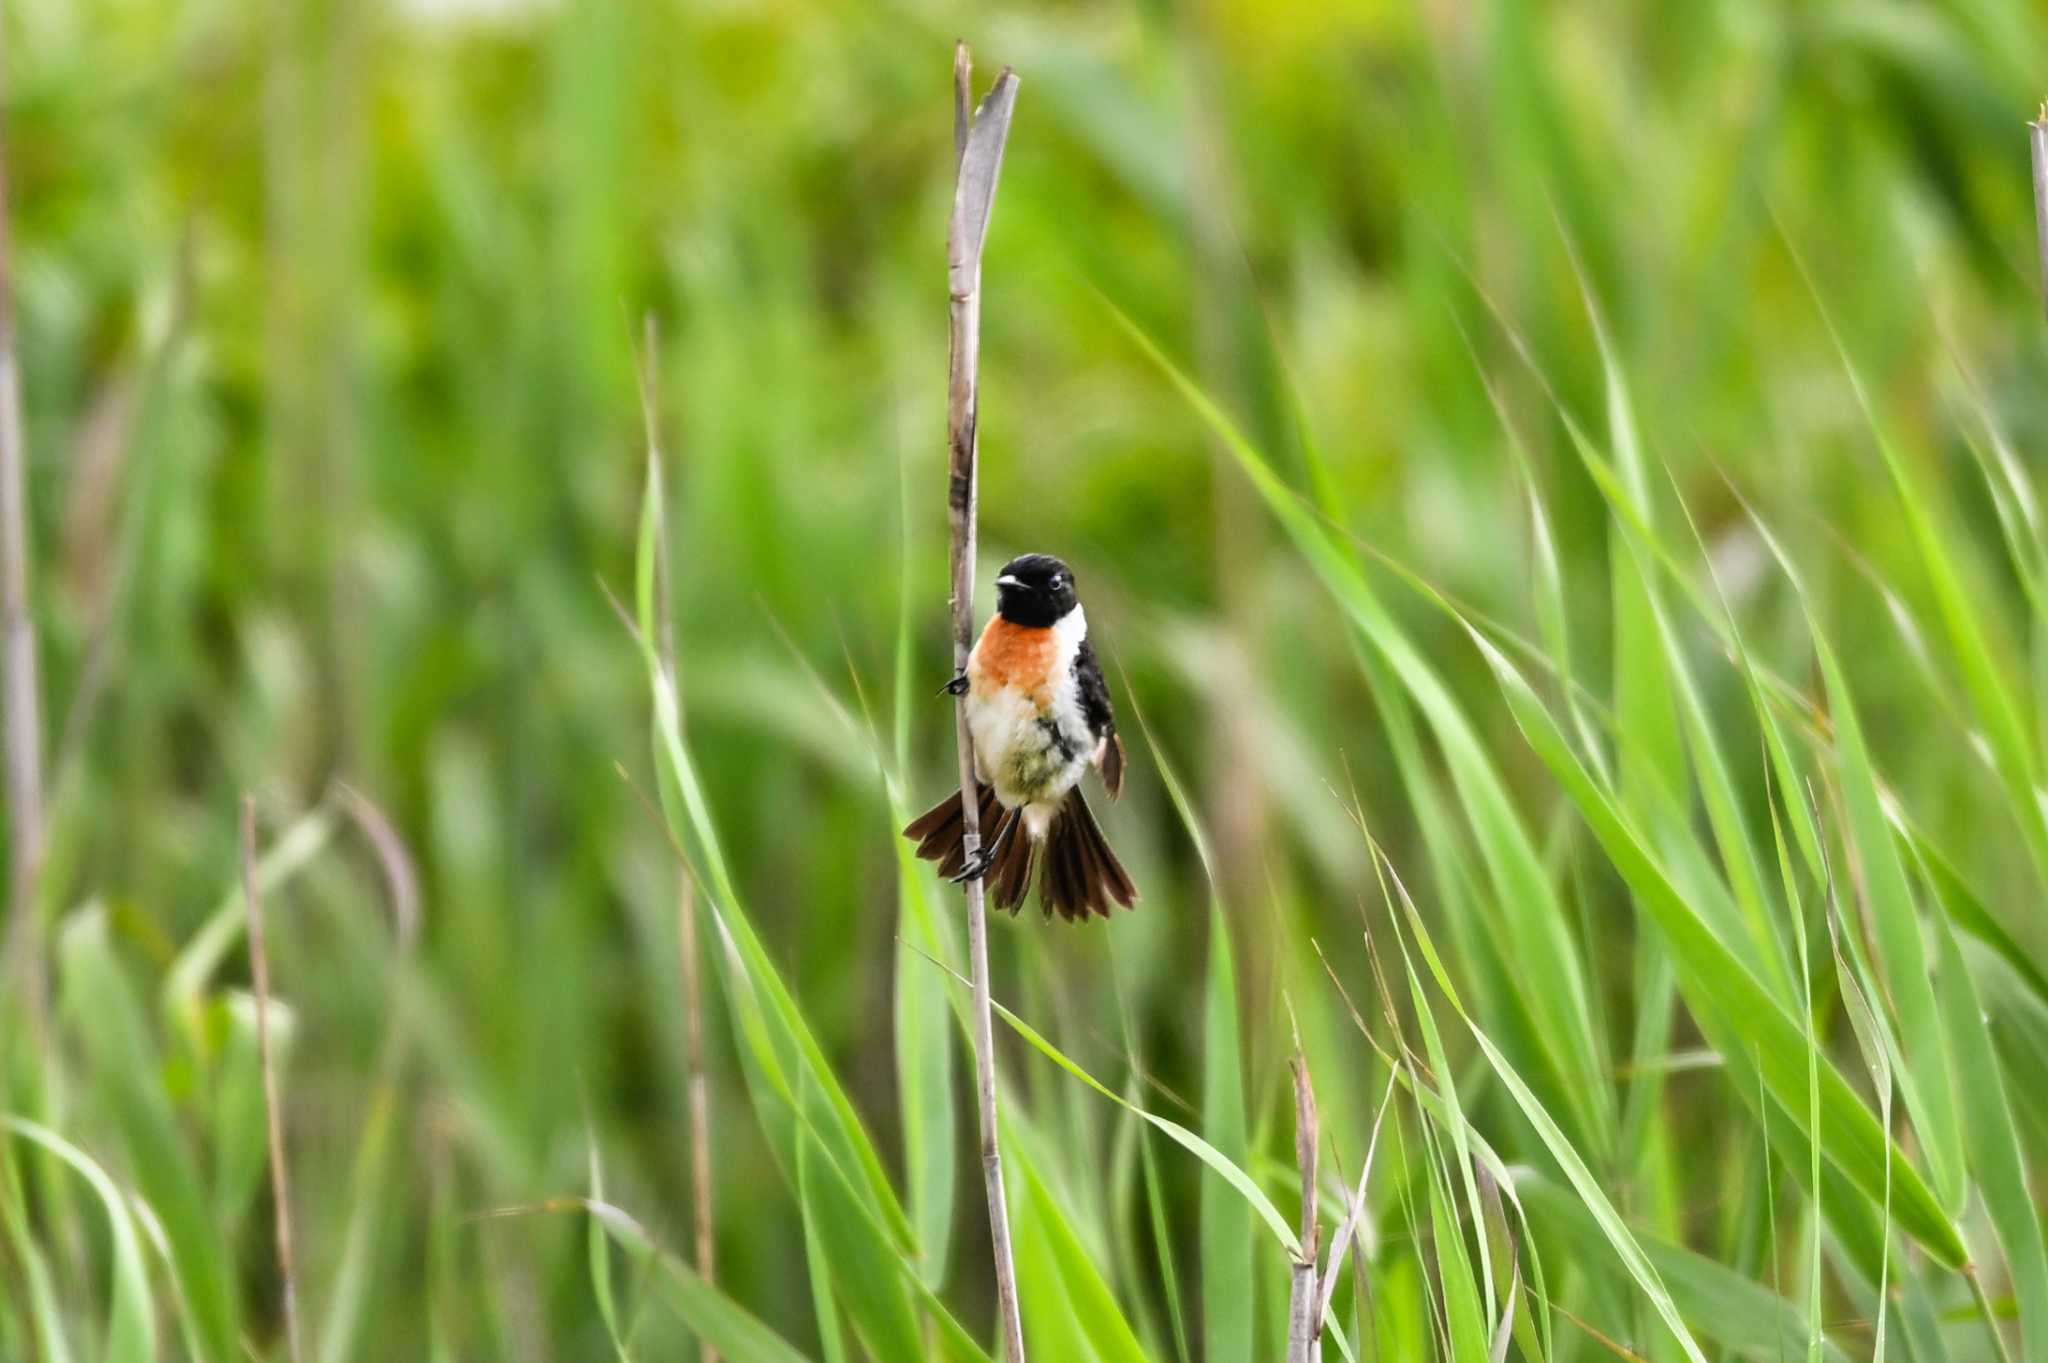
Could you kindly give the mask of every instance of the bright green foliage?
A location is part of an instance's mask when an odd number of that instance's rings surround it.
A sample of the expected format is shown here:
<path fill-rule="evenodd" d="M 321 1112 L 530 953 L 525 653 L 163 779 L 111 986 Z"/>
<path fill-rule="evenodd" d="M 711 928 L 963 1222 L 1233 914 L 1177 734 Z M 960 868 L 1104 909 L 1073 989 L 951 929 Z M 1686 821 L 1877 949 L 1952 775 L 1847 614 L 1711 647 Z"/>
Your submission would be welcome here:
<path fill-rule="evenodd" d="M 1325 1319 L 1325 1359 L 2000 1362 L 2048 1357 L 2048 514 L 2048 373 L 2021 123 L 2037 109 L 2048 20 L 2037 4 L 1385 4 L 999 6 L 971 17 L 982 86 L 1006 62 L 1022 79 L 983 280 L 979 612 L 996 563 L 1036 548 L 1074 563 L 1131 756 L 1124 800 L 1089 797 L 1144 895 L 1112 924 L 991 921 L 1005 1169 L 1031 1358 L 1042 1363 L 1278 1360 L 1300 1227 L 1288 1063 L 1299 1046 L 1321 1101 L 1320 1253 L 1364 1196 Z M 234 810 L 255 791 L 303 1340 L 312 1359 L 992 1360 L 992 1311 L 960 899 L 895 834 L 956 781 L 945 604 L 943 223 L 950 190 L 951 17 L 921 5 L 772 7 L 516 0 L 24 0 L 4 12 L 6 188 L 48 760 L 47 1011 L 0 993 L 0 1359 L 67 1363 L 286 1357 Z M 694 1268 L 678 878 L 694 880 L 713 1142 L 716 1279 Z"/>

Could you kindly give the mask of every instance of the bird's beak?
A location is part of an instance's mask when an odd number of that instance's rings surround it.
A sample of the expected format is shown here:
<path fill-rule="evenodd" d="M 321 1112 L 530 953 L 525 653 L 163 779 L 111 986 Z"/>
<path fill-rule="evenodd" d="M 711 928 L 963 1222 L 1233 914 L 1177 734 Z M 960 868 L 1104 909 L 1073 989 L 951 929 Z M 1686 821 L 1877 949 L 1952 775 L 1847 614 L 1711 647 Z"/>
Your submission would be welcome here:
<path fill-rule="evenodd" d="M 1005 574 L 998 577 L 995 582 L 996 588 L 1017 588 L 1023 585 L 1020 579 L 1012 575 Z"/>

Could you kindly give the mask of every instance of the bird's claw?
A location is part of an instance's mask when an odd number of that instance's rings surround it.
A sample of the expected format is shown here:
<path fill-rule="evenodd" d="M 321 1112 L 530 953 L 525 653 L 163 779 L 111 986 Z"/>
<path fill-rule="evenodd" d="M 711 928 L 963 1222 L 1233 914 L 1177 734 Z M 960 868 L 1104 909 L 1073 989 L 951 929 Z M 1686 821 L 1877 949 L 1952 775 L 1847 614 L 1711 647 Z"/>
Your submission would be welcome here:
<path fill-rule="evenodd" d="M 962 672 L 954 677 L 939 690 L 936 695 L 949 695 L 957 698 L 965 695 L 969 689 L 969 680 L 966 674 Z"/>
<path fill-rule="evenodd" d="M 982 877 L 989 869 L 995 858 L 995 848 L 993 846 L 978 851 L 967 861 L 963 870 L 949 879 L 949 883 L 957 884 Z"/>

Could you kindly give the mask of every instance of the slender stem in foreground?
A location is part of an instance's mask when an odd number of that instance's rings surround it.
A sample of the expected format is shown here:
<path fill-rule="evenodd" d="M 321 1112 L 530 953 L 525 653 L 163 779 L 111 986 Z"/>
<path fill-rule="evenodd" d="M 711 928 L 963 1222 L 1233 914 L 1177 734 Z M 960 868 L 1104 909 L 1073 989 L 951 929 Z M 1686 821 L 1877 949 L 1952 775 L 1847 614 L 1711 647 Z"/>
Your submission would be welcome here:
<path fill-rule="evenodd" d="M 1356 1193 L 1350 1196 L 1343 1219 L 1334 1235 L 1327 1260 L 1320 1274 L 1314 1316 L 1319 1323 L 1328 1313 L 1345 1255 L 1353 1239 L 1360 1234 L 1365 1208 L 1365 1196 L 1383 1123 L 1397 1088 L 1398 1073 L 1390 1068 L 1388 1084 L 1374 1121 L 1364 1163 L 1358 1180 Z M 1357 1261 L 1363 1263 L 1365 1254 L 1362 1246 Z"/>
<path fill-rule="evenodd" d="M 956 188 L 946 236 L 951 337 L 948 398 L 949 478 L 948 503 L 951 538 L 951 603 L 955 674 L 965 671 L 972 643 L 977 485 L 977 388 L 981 255 L 1015 98 L 1016 76 L 1005 68 L 980 106 L 968 115 L 971 65 L 965 43 L 958 43 L 954 68 Z M 1022 1363 L 1025 1357 L 1000 1151 L 984 894 L 980 877 L 965 882 L 975 1019 L 975 1055 L 981 1155 L 990 1219 L 992 1254 L 1003 1355 L 1008 1363 Z M 970 861 L 980 848 L 978 787 L 973 743 L 963 707 L 955 707 L 965 851 Z"/>
<path fill-rule="evenodd" d="M 7 212 L 5 139 L 0 137 L 0 705 L 4 705 L 7 817 L 10 845 L 9 921 L 7 963 L 17 979 L 33 1030 L 40 1038 L 45 1020 L 42 927 L 36 894 L 43 853 L 42 735 L 36 645 L 31 609 L 27 461 L 22 416 L 14 300 L 12 244 Z"/>
<path fill-rule="evenodd" d="M 1288 1363 L 1320 1363 L 1321 1351 L 1317 1263 L 1320 1234 L 1317 1199 L 1319 1144 L 1319 1125 L 1317 1107 L 1305 1055 L 1298 1050 L 1291 1061 L 1296 1109 L 1295 1149 L 1301 1189 L 1300 1250 L 1294 1260 L 1290 1298 Z"/>
<path fill-rule="evenodd" d="M 241 867 L 245 908 L 248 918 L 248 937 L 257 1002 L 257 1039 L 265 1098 L 271 1179 L 275 1216 L 275 1233 L 282 1290 L 282 1304 L 289 1359 L 296 1363 L 302 1359 L 297 1307 L 295 1266 L 291 1230 L 278 1077 L 271 1043 L 269 1021 L 271 1004 L 268 961 L 256 872 L 254 796 L 244 793 L 241 810 Z"/>
<path fill-rule="evenodd" d="M 695 886 L 687 867 L 679 862 L 677 870 L 677 913 L 679 964 L 683 987 L 686 1035 L 686 1081 L 695 1269 L 707 1284 L 716 1282 L 714 1216 L 711 1168 L 709 1098 L 705 1069 L 702 991 Z M 659 461 L 658 330 L 651 314 L 644 321 L 640 384 L 645 436 L 650 456 Z M 666 535 L 656 541 L 656 589 L 659 614 L 658 641 L 662 665 L 680 695 L 680 679 L 675 646 L 668 545 Z M 719 1363 L 717 1351 L 706 1343 L 699 1363 Z"/>
<path fill-rule="evenodd" d="M 715 1283 L 715 1247 L 711 1167 L 709 1101 L 704 1061 L 701 985 L 694 886 L 686 866 L 678 869 L 678 924 L 687 1032 L 687 1091 L 694 1233 L 694 1267 L 705 1283 Z M 717 1363 L 718 1353 L 706 1345 L 700 1363 Z"/>
<path fill-rule="evenodd" d="M 2038 119 L 2030 125 L 2033 181 L 2044 308 L 2048 310 L 2048 101 L 2043 102 Z"/>

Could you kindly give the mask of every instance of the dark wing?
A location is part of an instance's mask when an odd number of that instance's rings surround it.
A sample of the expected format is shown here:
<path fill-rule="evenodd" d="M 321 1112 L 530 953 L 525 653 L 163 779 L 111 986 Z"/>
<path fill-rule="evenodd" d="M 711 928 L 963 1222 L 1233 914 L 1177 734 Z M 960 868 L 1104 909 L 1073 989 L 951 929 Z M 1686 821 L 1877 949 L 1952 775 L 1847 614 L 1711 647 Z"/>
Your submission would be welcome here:
<path fill-rule="evenodd" d="M 1116 732 L 1109 691 L 1091 642 L 1084 636 L 1077 650 L 1072 667 L 1082 711 L 1091 733 L 1097 740 L 1095 762 L 1112 799 L 1120 797 L 1124 760 L 1123 748 Z"/>

